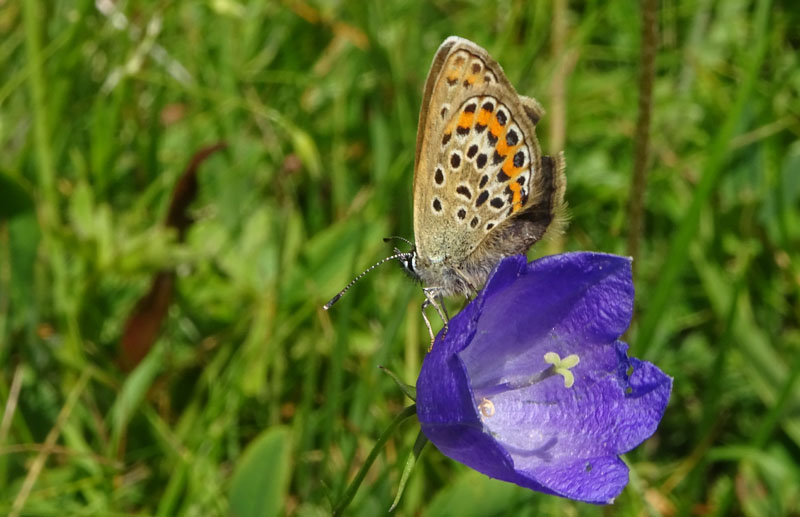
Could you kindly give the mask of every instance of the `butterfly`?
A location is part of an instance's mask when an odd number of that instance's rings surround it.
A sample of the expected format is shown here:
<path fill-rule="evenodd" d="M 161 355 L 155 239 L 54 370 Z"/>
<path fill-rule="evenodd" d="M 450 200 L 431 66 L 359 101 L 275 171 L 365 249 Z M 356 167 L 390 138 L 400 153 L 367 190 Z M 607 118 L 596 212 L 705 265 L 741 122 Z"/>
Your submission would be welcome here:
<path fill-rule="evenodd" d="M 445 40 L 436 53 L 425 84 L 417 134 L 413 189 L 413 215 L 415 242 L 410 252 L 396 252 L 360 275 L 326 305 L 326 310 L 354 283 L 375 267 L 389 260 L 398 260 L 407 272 L 422 283 L 426 299 L 422 306 L 423 316 L 433 342 L 433 331 L 424 310 L 433 305 L 447 326 L 443 297 L 455 295 L 473 296 L 480 289 L 495 266 L 504 257 L 524 253 L 551 228 L 563 220 L 565 183 L 563 154 L 553 157 L 542 155 L 534 130 L 544 112 L 536 100 L 518 94 L 506 77 L 500 65 L 481 47 L 469 40 L 453 36 Z"/>

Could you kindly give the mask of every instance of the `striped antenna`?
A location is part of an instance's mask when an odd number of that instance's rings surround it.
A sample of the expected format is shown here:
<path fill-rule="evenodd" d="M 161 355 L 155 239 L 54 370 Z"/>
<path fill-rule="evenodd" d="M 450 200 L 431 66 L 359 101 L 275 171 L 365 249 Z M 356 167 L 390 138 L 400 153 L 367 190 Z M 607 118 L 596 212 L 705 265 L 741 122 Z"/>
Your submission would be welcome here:
<path fill-rule="evenodd" d="M 399 240 L 403 241 L 408 244 L 408 245 L 413 247 L 414 245 L 411 241 L 403 237 L 399 236 L 391 236 L 383 238 L 384 243 L 385 242 L 389 242 L 392 240 Z"/>
<path fill-rule="evenodd" d="M 329 301 L 323 306 L 323 309 L 328 310 L 335 303 L 358 281 L 368 273 L 377 267 L 390 260 L 409 258 L 413 256 L 413 252 L 409 252 L 407 253 L 398 253 L 380 260 L 379 262 L 370 267 L 354 278 L 351 282 Z"/>

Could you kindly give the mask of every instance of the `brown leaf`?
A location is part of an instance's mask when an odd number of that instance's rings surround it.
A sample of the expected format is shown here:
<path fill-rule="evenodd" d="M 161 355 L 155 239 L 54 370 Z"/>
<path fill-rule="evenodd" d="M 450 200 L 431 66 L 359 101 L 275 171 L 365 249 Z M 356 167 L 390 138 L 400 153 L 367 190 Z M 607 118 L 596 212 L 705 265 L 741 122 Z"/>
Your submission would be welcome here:
<path fill-rule="evenodd" d="M 172 298 L 175 276 L 173 270 L 162 270 L 154 276 L 149 290 L 137 303 L 126 322 L 123 334 L 121 338 L 118 363 L 126 372 L 136 367 L 147 354 L 158 337 L 161 325 L 166 316 Z M 201 163 L 209 156 L 215 152 L 226 147 L 224 141 L 202 149 L 195 154 L 174 188 L 165 224 L 178 230 L 179 241 L 183 241 L 186 231 L 193 222 L 188 214 L 188 208 L 197 195 L 197 171 Z"/>

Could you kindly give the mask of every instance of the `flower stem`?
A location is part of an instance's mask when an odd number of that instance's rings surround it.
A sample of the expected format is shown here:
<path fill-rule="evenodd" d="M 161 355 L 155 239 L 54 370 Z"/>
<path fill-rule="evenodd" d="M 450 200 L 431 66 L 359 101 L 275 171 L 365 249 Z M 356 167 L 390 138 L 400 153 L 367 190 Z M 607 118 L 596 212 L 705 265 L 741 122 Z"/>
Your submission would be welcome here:
<path fill-rule="evenodd" d="M 649 137 L 652 108 L 652 95 L 655 65 L 655 58 L 657 51 L 657 0 L 645 0 L 643 4 L 642 23 L 642 37 L 641 66 L 639 86 L 639 96 L 638 117 L 635 135 L 634 165 L 630 198 L 628 210 L 630 226 L 627 245 L 627 254 L 634 258 L 633 267 L 637 267 L 640 243 L 644 227 L 644 201 L 646 186 L 646 177 L 649 148 Z"/>
<path fill-rule="evenodd" d="M 377 457 L 380 451 L 393 433 L 401 423 L 410 417 L 416 414 L 416 404 L 412 404 L 399 413 L 385 431 L 381 435 L 375 444 L 369 455 L 348 487 L 338 502 L 333 509 L 332 513 L 334 516 L 342 514 L 352 500 L 354 496 L 372 464 Z"/>

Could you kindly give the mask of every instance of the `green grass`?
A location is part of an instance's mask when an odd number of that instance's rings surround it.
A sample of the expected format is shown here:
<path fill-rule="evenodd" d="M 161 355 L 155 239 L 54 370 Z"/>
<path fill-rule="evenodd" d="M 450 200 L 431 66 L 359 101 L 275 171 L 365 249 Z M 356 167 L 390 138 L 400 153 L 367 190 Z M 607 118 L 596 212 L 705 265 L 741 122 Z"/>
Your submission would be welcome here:
<path fill-rule="evenodd" d="M 438 44 L 453 33 L 487 47 L 522 94 L 534 96 L 547 108 L 563 99 L 570 222 L 564 237 L 534 246 L 531 257 L 572 249 L 625 253 L 641 34 L 638 2 L 569 2 L 563 54 L 553 55 L 551 2 L 239 2 L 117 2 L 24 0 L 0 3 L 0 411 L 0 515 L 328 515 L 386 428 L 409 403 L 380 364 L 413 385 L 429 341 L 418 310 L 423 295 L 396 267 L 384 266 L 359 283 L 328 313 L 320 306 L 361 270 L 392 251 L 382 236 L 412 236 L 411 186 L 417 118 L 425 75 Z M 606 509 L 551 497 L 486 479 L 428 447 L 408 482 L 397 515 L 783 515 L 800 513 L 800 118 L 800 6 L 779 0 L 659 1 L 659 51 L 656 62 L 644 232 L 637 264 L 637 315 L 628 337 L 636 354 L 653 361 L 675 378 L 672 400 L 657 435 L 629 455 L 631 482 L 615 505 Z M 120 344 L 126 320 L 158 271 L 175 271 L 175 289 L 154 347 L 132 373 L 119 368 Z M 419 428 L 411 417 L 387 441 L 348 508 L 351 515 L 385 514 L 391 504 Z M 229 146 L 200 165 L 198 195 L 189 209 L 195 221 L 183 241 L 163 224 L 174 186 L 194 153 L 221 140 Z M 551 111 L 537 129 L 543 150 L 554 153 L 553 116 Z M 566 69 L 565 89 L 553 89 L 553 78 Z"/>

